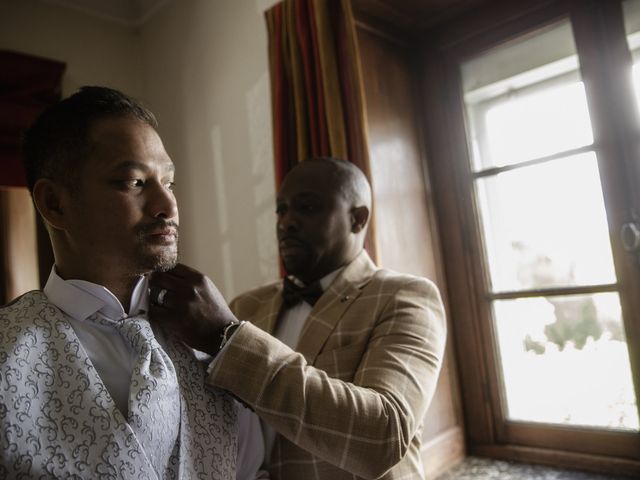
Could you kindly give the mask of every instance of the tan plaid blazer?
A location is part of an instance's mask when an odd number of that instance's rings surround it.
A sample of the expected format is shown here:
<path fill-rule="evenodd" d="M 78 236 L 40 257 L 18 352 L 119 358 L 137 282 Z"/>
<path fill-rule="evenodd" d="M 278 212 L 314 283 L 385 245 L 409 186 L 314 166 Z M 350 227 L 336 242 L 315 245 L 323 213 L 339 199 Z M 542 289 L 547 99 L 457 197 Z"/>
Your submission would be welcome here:
<path fill-rule="evenodd" d="M 274 330 L 282 304 L 281 281 L 241 295 L 231 303 L 237 318 L 251 321 L 238 330 L 218 359 L 209 376 L 210 383 L 229 391 L 255 410 L 260 417 L 278 432 L 269 467 L 272 478 L 280 480 L 332 480 L 366 478 L 403 479 L 424 479 L 420 453 L 423 418 L 435 389 L 445 345 L 446 325 L 442 302 L 436 286 L 426 279 L 377 269 L 364 250 L 332 283 L 313 308 L 302 331 L 296 352 L 270 335 Z"/>

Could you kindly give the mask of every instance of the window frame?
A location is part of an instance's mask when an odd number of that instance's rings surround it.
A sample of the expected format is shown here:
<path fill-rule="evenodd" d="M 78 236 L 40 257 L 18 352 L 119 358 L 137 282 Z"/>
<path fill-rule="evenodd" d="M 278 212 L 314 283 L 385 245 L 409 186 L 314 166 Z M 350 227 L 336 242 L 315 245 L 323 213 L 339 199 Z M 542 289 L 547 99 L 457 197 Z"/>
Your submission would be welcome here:
<path fill-rule="evenodd" d="M 472 174 L 476 177 L 490 175 L 492 171 L 520 168 L 527 163 L 531 163 L 543 161 L 548 157 L 561 157 L 570 156 L 574 150 L 583 150 L 586 148 L 593 149 L 594 141 L 590 144 L 556 152 L 551 154 L 515 162 L 511 164 L 497 165 L 471 169 Z M 556 85 L 562 85 L 565 79 L 570 79 L 574 77 L 579 73 L 577 69 L 529 85 L 525 87 L 521 87 L 513 92 L 518 95 L 522 94 L 526 95 L 535 93 Z M 490 97 L 475 104 L 473 108 L 473 117 L 477 118 L 474 124 L 485 126 L 485 122 L 479 118 L 486 114 L 492 107 L 502 104 L 504 99 L 512 95 L 512 92 L 506 92 L 499 95 Z M 488 156 L 484 150 L 488 147 L 482 143 L 488 143 L 484 129 L 475 132 L 475 137 L 478 138 L 478 145 L 481 156 Z M 469 138 L 469 150 L 473 150 L 472 140 L 473 139 Z M 473 131 L 471 125 L 468 126 L 469 137 Z"/>
<path fill-rule="evenodd" d="M 453 325 L 453 334 L 460 371 L 468 444 L 471 453 L 518 460 L 526 460 L 612 473 L 640 474 L 640 437 L 637 433 L 509 421 L 505 415 L 498 355 L 491 314 L 489 270 L 485 263 L 478 207 L 473 190 L 474 175 L 467 138 L 460 66 L 464 61 L 499 45 L 568 18 L 571 22 L 593 128 L 594 142 L 588 149 L 596 151 L 607 212 L 618 285 L 636 394 L 640 404 L 640 294 L 640 269 L 636 264 L 637 259 L 623 251 L 616 232 L 640 210 L 640 194 L 632 188 L 640 170 L 634 159 L 640 151 L 640 124 L 634 102 L 628 102 L 629 95 L 634 96 L 630 80 L 619 74 L 632 65 L 622 19 L 621 2 L 582 1 L 525 2 L 502 9 L 488 8 L 426 33 L 422 39 L 421 66 L 425 93 L 423 115 L 428 167 L 438 181 L 433 186 L 441 234 Z"/>

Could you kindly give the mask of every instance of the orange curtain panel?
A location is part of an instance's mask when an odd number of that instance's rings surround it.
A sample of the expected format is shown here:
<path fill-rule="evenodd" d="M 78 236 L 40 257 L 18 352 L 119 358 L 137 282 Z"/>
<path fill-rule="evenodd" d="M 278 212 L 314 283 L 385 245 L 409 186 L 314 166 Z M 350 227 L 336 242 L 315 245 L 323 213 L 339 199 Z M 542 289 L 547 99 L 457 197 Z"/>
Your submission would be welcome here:
<path fill-rule="evenodd" d="M 350 0 L 284 0 L 265 12 L 268 29 L 276 185 L 280 185 L 287 172 L 300 161 L 313 156 L 331 156 L 354 162 L 371 179 L 368 154 L 363 91 L 355 27 Z M 371 218 L 366 250 L 375 258 L 373 223 Z"/>
<path fill-rule="evenodd" d="M 276 162 L 276 179 L 278 186 L 288 170 L 298 162 L 310 156 L 326 155 L 353 161 L 369 175 L 363 95 L 354 21 L 349 0 L 284 0 L 266 12 L 269 40 L 269 51 L 274 129 L 274 150 Z"/>

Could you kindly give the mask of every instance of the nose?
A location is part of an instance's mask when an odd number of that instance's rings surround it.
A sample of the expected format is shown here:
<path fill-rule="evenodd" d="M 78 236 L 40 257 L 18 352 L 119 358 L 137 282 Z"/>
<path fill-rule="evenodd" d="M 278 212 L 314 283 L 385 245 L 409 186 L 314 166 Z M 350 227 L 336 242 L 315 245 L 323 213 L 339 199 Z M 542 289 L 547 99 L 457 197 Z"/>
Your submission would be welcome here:
<path fill-rule="evenodd" d="M 172 190 L 165 185 L 158 182 L 158 183 L 153 186 L 149 203 L 150 215 L 155 218 L 173 219 L 177 219 L 178 213 L 177 201 Z"/>
<path fill-rule="evenodd" d="M 292 210 L 288 209 L 278 215 L 277 226 L 278 231 L 284 233 L 289 232 L 296 232 L 299 228 L 299 222 L 295 214 L 290 211 Z"/>

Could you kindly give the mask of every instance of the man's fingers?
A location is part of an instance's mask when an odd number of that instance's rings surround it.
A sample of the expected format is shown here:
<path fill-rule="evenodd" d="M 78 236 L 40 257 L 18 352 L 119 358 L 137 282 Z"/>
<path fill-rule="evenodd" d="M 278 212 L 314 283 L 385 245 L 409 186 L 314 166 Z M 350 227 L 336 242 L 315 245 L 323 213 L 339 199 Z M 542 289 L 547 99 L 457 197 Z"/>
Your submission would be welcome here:
<path fill-rule="evenodd" d="M 149 284 L 152 289 L 167 289 L 167 290 L 179 292 L 187 289 L 187 282 L 183 279 L 170 275 L 167 273 L 155 273 L 150 276 Z"/>
<path fill-rule="evenodd" d="M 182 311 L 186 306 L 193 291 L 178 286 L 172 289 L 169 285 L 164 286 L 150 285 L 149 288 L 149 302 L 150 306 L 155 306 L 165 310 L 172 310 L 174 315 L 178 311 Z"/>
<path fill-rule="evenodd" d="M 149 309 L 149 319 L 154 323 L 158 323 L 164 326 L 171 326 L 173 323 L 174 328 L 178 322 L 175 318 L 175 316 L 170 314 L 164 307 L 154 304 L 150 304 Z"/>
<path fill-rule="evenodd" d="M 182 264 L 178 264 L 175 268 L 167 272 L 155 272 L 150 275 L 150 285 L 160 288 L 164 288 L 173 291 L 187 295 L 195 288 L 204 288 L 210 282 L 206 276 L 201 273 Z"/>
<path fill-rule="evenodd" d="M 149 289 L 149 294 L 150 306 L 158 306 L 166 309 L 171 307 L 171 302 L 170 304 L 172 294 L 169 289 L 151 285 Z"/>
<path fill-rule="evenodd" d="M 177 263 L 175 267 L 168 271 L 163 273 L 165 275 L 172 276 L 181 279 L 185 279 L 194 278 L 200 276 L 201 274 L 200 272 L 186 265 L 181 263 Z"/>

